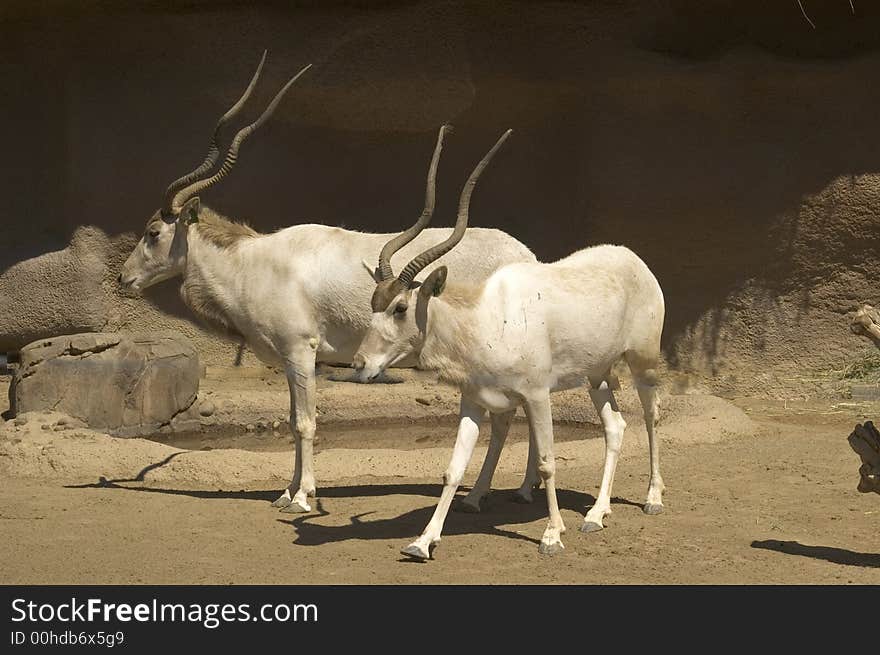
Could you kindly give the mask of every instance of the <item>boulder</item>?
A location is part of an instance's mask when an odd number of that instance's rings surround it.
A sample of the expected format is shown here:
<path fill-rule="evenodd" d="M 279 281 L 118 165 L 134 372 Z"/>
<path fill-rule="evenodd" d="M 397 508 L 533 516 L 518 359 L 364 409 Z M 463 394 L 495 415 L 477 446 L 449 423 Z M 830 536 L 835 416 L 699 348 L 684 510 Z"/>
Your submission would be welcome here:
<path fill-rule="evenodd" d="M 175 333 L 158 332 L 154 333 L 91 333 L 61 336 L 36 341 L 25 346 L 20 353 L 20 366 L 16 369 L 10 388 L 10 405 L 13 415 L 34 411 L 53 410 L 80 419 L 90 427 L 119 436 L 135 436 L 156 432 L 194 404 L 198 392 L 200 367 L 197 353 L 187 338 Z"/>
<path fill-rule="evenodd" d="M 0 248 L 0 306 L 15 310 L 0 312 L 0 352 L 16 351 L 26 344 L 58 334 L 99 331 L 106 328 L 111 313 L 110 298 L 103 285 L 104 278 L 108 277 L 107 260 L 111 253 L 110 240 L 104 232 L 94 227 L 79 227 L 74 233 L 67 247 L 25 259 L 12 247 Z"/>

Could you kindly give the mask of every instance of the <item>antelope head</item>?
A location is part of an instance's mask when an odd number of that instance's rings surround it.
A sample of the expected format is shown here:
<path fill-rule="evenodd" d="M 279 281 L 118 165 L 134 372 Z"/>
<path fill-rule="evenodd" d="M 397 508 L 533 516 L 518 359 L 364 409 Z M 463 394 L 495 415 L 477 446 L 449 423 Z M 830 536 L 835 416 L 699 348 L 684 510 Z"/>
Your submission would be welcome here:
<path fill-rule="evenodd" d="M 380 252 L 378 266 L 374 271 L 364 263 L 377 285 L 371 299 L 372 317 L 370 326 L 353 360 L 356 376 L 362 382 L 373 380 L 386 369 L 413 353 L 419 352 L 424 342 L 428 300 L 441 294 L 446 284 L 447 266 L 440 266 L 431 272 L 423 282 L 415 281 L 415 277 L 425 268 L 447 253 L 461 241 L 467 228 L 471 195 L 480 175 L 512 131 L 507 130 L 474 169 L 461 192 L 456 224 L 452 233 L 446 240 L 419 254 L 395 278 L 390 263 L 392 255 L 413 240 L 431 221 L 434 209 L 436 172 L 445 134 L 452 129 L 446 124 L 440 130 L 428 173 L 425 206 L 420 217 L 414 225 L 389 241 Z"/>
<path fill-rule="evenodd" d="M 171 183 L 167 188 L 162 206 L 148 221 L 145 232 L 125 262 L 117 279 L 124 288 L 138 291 L 182 273 L 185 267 L 188 250 L 187 234 L 189 225 L 198 222 L 200 209 L 199 193 L 224 178 L 235 165 L 241 144 L 271 117 L 283 97 L 296 80 L 311 67 L 310 63 L 285 84 L 257 120 L 238 131 L 233 139 L 220 168 L 211 177 L 206 177 L 218 161 L 220 153 L 218 143 L 223 126 L 238 115 L 250 96 L 260 76 L 266 57 L 265 51 L 255 73 L 241 98 L 217 121 L 206 158 L 198 167 Z"/>

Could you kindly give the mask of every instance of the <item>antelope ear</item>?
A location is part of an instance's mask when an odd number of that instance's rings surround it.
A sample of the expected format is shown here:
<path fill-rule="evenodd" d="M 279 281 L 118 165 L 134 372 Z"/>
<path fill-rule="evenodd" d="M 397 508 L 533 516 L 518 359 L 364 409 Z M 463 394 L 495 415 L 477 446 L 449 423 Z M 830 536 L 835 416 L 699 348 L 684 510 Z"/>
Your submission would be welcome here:
<path fill-rule="evenodd" d="M 379 273 L 378 268 L 371 267 L 369 263 L 365 260 L 361 260 L 362 265 L 366 270 L 370 276 L 377 284 L 381 281 L 381 277 Z"/>
<path fill-rule="evenodd" d="M 187 225 L 198 222 L 199 218 L 200 200 L 197 196 L 187 200 L 181 209 L 178 215 L 180 220 L 181 220 Z"/>
<path fill-rule="evenodd" d="M 440 266 L 429 274 L 420 287 L 419 293 L 425 297 L 435 296 L 439 296 L 445 288 L 448 270 L 446 266 Z"/>

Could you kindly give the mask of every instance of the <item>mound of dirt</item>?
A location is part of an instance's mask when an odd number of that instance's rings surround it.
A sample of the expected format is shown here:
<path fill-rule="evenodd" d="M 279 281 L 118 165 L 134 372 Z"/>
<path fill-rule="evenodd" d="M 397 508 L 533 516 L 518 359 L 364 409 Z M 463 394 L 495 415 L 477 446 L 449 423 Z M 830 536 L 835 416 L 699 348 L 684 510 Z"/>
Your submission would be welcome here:
<path fill-rule="evenodd" d="M 263 455 L 244 451 L 187 452 L 140 438 L 122 439 L 81 427 L 65 415 L 53 412 L 27 413 L 5 423 L 0 429 L 0 471 L 9 476 L 62 479 L 70 481 L 138 481 L 159 483 L 189 480 L 192 484 L 209 485 L 235 485 L 253 481 L 288 477 L 290 465 L 273 467 L 271 460 Z"/>
<path fill-rule="evenodd" d="M 293 461 L 292 447 L 290 453 L 235 450 L 186 451 L 140 438 L 121 439 L 86 429 L 68 417 L 57 413 L 27 413 L 0 426 L 0 473 L 5 476 L 114 484 L 133 482 L 149 485 L 237 489 L 247 486 L 283 487 L 289 479 Z M 364 475 L 382 477 L 439 477 L 446 468 L 452 447 L 415 450 L 331 448 L 318 453 L 315 463 L 319 484 Z M 659 432 L 663 446 L 675 447 L 753 433 L 753 424 L 746 414 L 726 401 L 712 396 L 669 396 Z M 604 447 L 601 439 L 558 443 L 555 449 L 559 467 L 601 463 Z M 521 440 L 506 447 L 498 467 L 499 473 L 524 471 L 528 441 Z M 630 416 L 624 451 L 647 455 L 646 436 L 642 421 Z M 477 447 L 468 474 L 475 474 L 484 459 L 486 447 Z M 448 431 L 450 447 L 454 439 L 454 427 L 439 425 L 432 429 Z M 525 426 L 518 422 L 512 430 L 525 431 Z M 363 429 L 381 430 L 383 426 L 374 424 Z"/>

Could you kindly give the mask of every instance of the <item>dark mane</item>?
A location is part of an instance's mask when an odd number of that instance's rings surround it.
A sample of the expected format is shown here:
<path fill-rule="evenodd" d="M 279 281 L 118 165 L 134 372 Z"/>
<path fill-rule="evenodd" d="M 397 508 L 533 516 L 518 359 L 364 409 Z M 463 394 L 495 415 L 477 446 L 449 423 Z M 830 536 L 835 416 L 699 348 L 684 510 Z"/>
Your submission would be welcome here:
<path fill-rule="evenodd" d="M 202 206 L 199 212 L 199 219 L 192 227 L 196 229 L 201 237 L 219 248 L 228 248 L 245 239 L 255 238 L 262 235 L 247 224 L 231 221 L 208 207 Z M 156 212 L 147 222 L 147 230 L 153 222 L 162 221 L 160 212 Z"/>
<path fill-rule="evenodd" d="M 202 207 L 199 213 L 199 221 L 192 226 L 196 228 L 199 235 L 212 244 L 220 248 L 229 248 L 243 240 L 259 237 L 259 233 L 248 225 L 231 221 L 210 209 L 206 207 Z"/>

